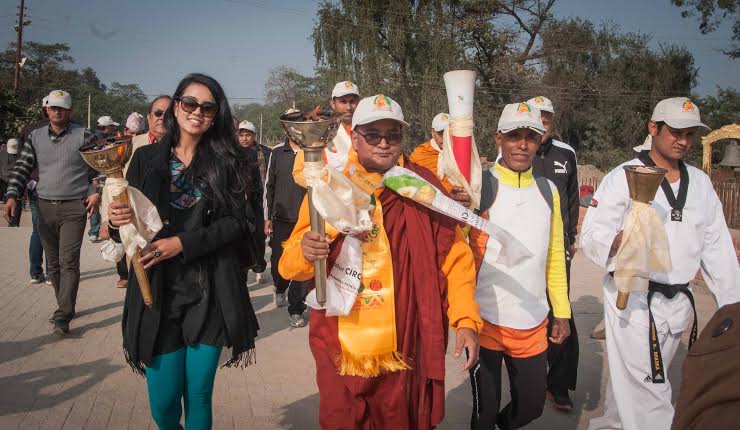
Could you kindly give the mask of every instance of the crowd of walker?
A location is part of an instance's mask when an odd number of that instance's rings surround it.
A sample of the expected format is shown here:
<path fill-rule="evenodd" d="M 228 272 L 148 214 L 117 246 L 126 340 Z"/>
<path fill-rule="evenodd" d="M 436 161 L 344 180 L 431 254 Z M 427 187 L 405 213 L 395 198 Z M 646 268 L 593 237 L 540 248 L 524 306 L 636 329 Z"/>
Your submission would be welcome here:
<path fill-rule="evenodd" d="M 148 275 L 154 303 L 147 307 L 129 258 L 119 259 L 117 286 L 126 290 L 122 322 L 122 352 L 133 371 L 146 377 L 151 415 L 159 429 L 177 429 L 184 415 L 185 429 L 210 429 L 214 379 L 223 347 L 232 349 L 225 366 L 251 365 L 260 325 L 250 300 L 240 243 L 251 236 L 257 244 L 256 263 L 249 265 L 259 281 L 267 267 L 264 242 L 269 241 L 275 306 L 287 308 L 291 327 L 308 327 L 308 342 L 315 361 L 320 407 L 318 426 L 324 429 L 432 429 L 445 419 L 445 358 L 451 326 L 455 356 L 469 373 L 472 396 L 471 429 L 519 429 L 541 416 L 548 397 L 555 408 L 566 412 L 574 408 L 569 392 L 577 389 L 578 341 L 570 299 L 571 259 L 578 250 L 604 270 L 603 293 L 608 376 L 603 416 L 591 420 L 588 429 L 735 429 L 739 410 L 737 354 L 721 360 L 716 353 L 738 352 L 740 321 L 740 268 L 720 202 L 707 175 L 683 161 L 702 123 L 697 105 L 683 96 L 659 101 L 646 127 L 652 142 L 606 175 L 593 196 L 578 237 L 579 199 L 576 153 L 570 145 L 555 138 L 555 107 L 544 95 L 504 106 L 494 136 L 500 153 L 494 166 L 481 172 L 477 196 L 443 169 L 450 115 L 442 112 L 431 120 L 430 138 L 406 157 L 400 148 L 407 126 L 400 104 L 383 93 L 362 99 L 357 84 L 346 80 L 335 85 L 328 102 L 339 124 L 333 142 L 323 151 L 326 164 L 347 178 L 359 177 L 370 186 L 372 231 L 356 236 L 327 224 L 325 236 L 312 231 L 300 143 L 289 138 L 272 149 L 258 142 L 254 123 L 234 117 L 221 85 L 208 75 L 191 74 L 182 79 L 173 95 L 154 98 L 145 116 L 134 112 L 125 121 L 125 135 L 132 138 L 133 154 L 125 169 L 125 179 L 155 206 L 163 226 L 139 257 Z M 70 334 L 80 277 L 80 249 L 89 217 L 91 242 L 120 243 L 124 226 L 137 220 L 137 213 L 125 202 L 100 203 L 105 178 L 84 162 L 79 149 L 114 134 L 119 126 L 109 115 L 99 118 L 97 131 L 75 124 L 72 96 L 60 88 L 41 100 L 41 117 L 7 142 L 0 158 L 5 217 L 11 226 L 18 226 L 24 199 L 31 206 L 33 230 L 29 246 L 31 283 L 52 285 L 59 307 L 49 319 L 60 338 Z M 613 272 L 631 202 L 624 166 L 656 166 L 668 171 L 652 203 L 665 229 L 673 268 L 668 273 L 648 273 L 649 290 L 632 292 L 624 310 L 618 305 Z M 399 165 L 516 238 L 530 253 L 525 262 L 512 266 L 497 260 L 502 246 L 485 231 L 468 226 L 384 186 L 384 175 Z M 314 287 L 314 261 L 326 260 L 330 271 L 337 265 L 349 239 L 361 239 L 362 280 L 356 301 L 347 315 L 331 316 L 321 309 L 307 310 L 307 296 Z M 672 402 L 672 385 L 663 369 L 671 365 L 682 335 L 696 318 L 690 284 L 699 270 L 721 309 L 691 349 L 677 409 Z M 502 407 L 502 367 L 508 372 L 511 400 Z"/>

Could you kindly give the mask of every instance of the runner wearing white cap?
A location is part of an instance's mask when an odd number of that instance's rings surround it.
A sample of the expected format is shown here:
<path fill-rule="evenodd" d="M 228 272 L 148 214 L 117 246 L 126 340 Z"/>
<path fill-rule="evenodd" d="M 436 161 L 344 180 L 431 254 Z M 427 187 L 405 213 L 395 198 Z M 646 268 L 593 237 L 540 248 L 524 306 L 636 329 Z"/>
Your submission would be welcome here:
<path fill-rule="evenodd" d="M 115 134 L 115 128 L 119 126 L 120 124 L 116 122 L 109 116 L 103 116 L 97 119 L 97 129 L 107 136 Z"/>
<path fill-rule="evenodd" d="M 239 144 L 246 149 L 253 158 L 252 162 L 257 165 L 257 169 L 253 170 L 251 177 L 254 189 L 249 191 L 247 195 L 249 201 L 253 208 L 255 214 L 264 214 L 264 192 L 269 162 L 272 151 L 269 147 L 263 145 L 256 141 L 256 126 L 251 122 L 246 120 L 237 124 Z M 265 245 L 266 236 L 263 228 L 258 228 L 255 233 L 258 247 L 258 253 L 257 264 L 251 269 L 255 274 L 255 279 L 258 284 L 261 282 L 262 274 L 266 268 L 265 253 Z"/>
<path fill-rule="evenodd" d="M 439 113 L 432 119 L 431 135 L 431 139 L 417 146 L 409 157 L 409 161 L 418 164 L 434 173 L 441 181 L 445 189 L 450 193 L 450 197 L 467 207 L 469 207 L 471 200 L 463 187 L 453 185 L 443 171 L 440 155 L 442 151 L 444 131 L 448 128 L 450 120 L 449 114 L 445 113 Z"/>
<path fill-rule="evenodd" d="M 669 429 L 675 412 L 671 400 L 673 390 L 667 373 L 685 330 L 693 320 L 691 342 L 695 336 L 696 318 L 690 284 L 699 268 L 708 287 L 715 297 L 719 307 L 740 301 L 740 270 L 732 241 L 724 217 L 722 207 L 709 177 L 702 171 L 683 162 L 699 127 L 706 127 L 701 121 L 698 107 L 684 96 L 659 101 L 647 128 L 652 139 L 651 149 L 640 152 L 638 157 L 619 166 L 604 177 L 594 196 L 581 228 L 581 248 L 586 256 L 596 264 L 611 272 L 615 269 L 614 258 L 622 240 L 623 223 L 631 202 L 623 166 L 636 165 L 653 165 L 668 171 L 652 203 L 663 223 L 667 236 L 672 270 L 668 273 L 648 273 L 649 291 L 631 291 L 625 310 L 617 309 L 614 279 L 608 273 L 604 278 L 604 307 L 609 376 L 603 416 L 591 420 L 588 428 L 637 430 L 646 428 Z"/>
<path fill-rule="evenodd" d="M 330 106 L 334 113 L 340 117 L 341 124 L 331 145 L 325 151 L 327 163 L 341 171 L 344 165 L 347 161 L 347 157 L 351 146 L 350 132 L 353 115 L 360 99 L 360 94 L 358 86 L 354 83 L 350 81 L 343 81 L 336 84 L 332 91 L 332 96 L 330 102 Z"/>
<path fill-rule="evenodd" d="M 557 186 L 560 199 L 560 208 L 563 223 L 567 281 L 569 285 L 571 261 L 576 251 L 577 230 L 580 206 L 579 201 L 579 190 L 576 153 L 571 146 L 554 138 L 553 133 L 555 128 L 554 117 L 554 108 L 551 100 L 543 96 L 537 96 L 526 102 L 540 110 L 542 122 L 545 130 L 532 165 L 533 175 L 547 178 Z M 576 386 L 579 352 L 578 338 L 575 321 L 571 317 L 570 322 L 571 336 L 561 344 L 550 344 L 548 348 L 548 396 L 552 401 L 555 408 L 566 411 L 574 409 L 568 390 L 575 390 Z"/>
<path fill-rule="evenodd" d="M 540 111 L 528 102 L 505 105 L 498 123 L 496 141 L 501 151 L 501 157 L 492 168 L 483 173 L 480 209 L 482 218 L 494 217 L 501 228 L 511 233 L 525 245 L 534 256 L 517 266 L 508 267 L 495 262 L 494 258 L 501 246 L 481 230 L 472 229 L 468 238 L 476 261 L 477 285 L 476 294 L 484 324 L 479 337 L 481 358 L 470 372 L 473 398 L 472 430 L 519 428 L 538 418 L 543 410 L 547 385 L 548 343 L 561 344 L 570 336 L 571 309 L 567 291 L 564 238 L 558 189 L 549 179 L 533 176 L 532 163 L 544 132 Z M 510 403 L 501 409 L 502 365 L 505 361 L 512 396 Z M 551 308 L 554 316 L 552 320 L 547 319 Z"/>

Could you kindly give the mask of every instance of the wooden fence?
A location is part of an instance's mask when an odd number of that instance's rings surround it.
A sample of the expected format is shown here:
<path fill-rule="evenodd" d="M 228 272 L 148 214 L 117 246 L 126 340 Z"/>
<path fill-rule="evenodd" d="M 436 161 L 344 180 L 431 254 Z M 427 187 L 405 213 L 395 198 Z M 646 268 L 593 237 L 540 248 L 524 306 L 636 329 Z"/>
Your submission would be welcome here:
<path fill-rule="evenodd" d="M 712 173 L 711 177 L 714 188 L 723 206 L 724 215 L 729 228 L 734 229 L 740 229 L 740 184 L 731 170 L 727 169 L 723 169 Z"/>

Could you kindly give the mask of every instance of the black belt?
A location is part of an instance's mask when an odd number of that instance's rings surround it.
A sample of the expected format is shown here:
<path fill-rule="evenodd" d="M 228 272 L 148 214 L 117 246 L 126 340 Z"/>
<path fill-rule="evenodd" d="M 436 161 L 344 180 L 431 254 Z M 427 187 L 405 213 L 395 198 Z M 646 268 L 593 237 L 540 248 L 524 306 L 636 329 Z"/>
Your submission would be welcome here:
<path fill-rule="evenodd" d="M 650 359 L 652 375 L 652 383 L 657 384 L 665 383 L 665 373 L 657 330 L 650 305 L 652 298 L 655 293 L 660 293 L 669 299 L 673 299 L 677 294 L 682 293 L 686 295 L 689 300 L 693 310 L 694 318 L 689 341 L 689 349 L 693 345 L 698 335 L 698 323 L 694 297 L 689 288 L 689 283 L 668 285 L 652 281 L 649 281 L 647 300 L 649 319 L 649 337 Z M 613 271 L 609 274 L 613 277 Z"/>
<path fill-rule="evenodd" d="M 54 205 L 63 203 L 67 202 L 76 201 L 78 202 L 82 200 L 85 200 L 85 198 L 70 199 L 62 200 L 47 199 L 41 198 L 37 198 L 42 201 L 44 201 Z"/>
<path fill-rule="evenodd" d="M 697 338 L 698 332 L 698 327 L 696 310 L 694 297 L 689 288 L 689 284 L 668 285 L 650 281 L 649 283 L 647 299 L 650 326 L 649 331 L 650 358 L 652 374 L 652 381 L 654 384 L 665 383 L 665 374 L 657 331 L 650 305 L 652 297 L 656 293 L 660 293 L 669 299 L 673 299 L 677 294 L 682 293 L 686 295 L 690 302 L 693 310 L 694 318 L 689 341 L 689 350 Z"/>

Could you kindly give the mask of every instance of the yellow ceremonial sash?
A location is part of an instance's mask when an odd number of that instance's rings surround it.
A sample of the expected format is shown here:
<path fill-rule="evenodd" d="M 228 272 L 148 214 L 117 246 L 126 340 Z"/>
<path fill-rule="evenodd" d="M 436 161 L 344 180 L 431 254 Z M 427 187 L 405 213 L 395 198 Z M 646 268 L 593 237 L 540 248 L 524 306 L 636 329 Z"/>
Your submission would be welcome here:
<path fill-rule="evenodd" d="M 397 342 L 393 268 L 390 244 L 383 223 L 382 207 L 378 197 L 383 189 L 379 189 L 374 192 L 376 205 L 371 215 L 373 227 L 362 243 L 362 267 L 361 286 L 350 314 L 344 317 L 338 317 L 338 336 L 342 351 L 336 362 L 340 375 L 367 377 L 375 377 L 387 372 L 401 371 L 411 369 L 397 350 Z M 377 184 L 381 182 L 383 176 L 366 172 L 359 164 L 351 163 L 360 170 L 352 182 L 356 182 L 361 178 Z"/>

